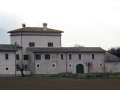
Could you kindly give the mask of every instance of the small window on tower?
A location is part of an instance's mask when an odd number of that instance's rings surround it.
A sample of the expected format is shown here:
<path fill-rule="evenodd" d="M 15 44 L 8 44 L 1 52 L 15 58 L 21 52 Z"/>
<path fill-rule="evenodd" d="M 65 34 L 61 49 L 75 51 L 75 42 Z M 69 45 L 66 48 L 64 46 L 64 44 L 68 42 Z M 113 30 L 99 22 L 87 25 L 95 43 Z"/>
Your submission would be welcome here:
<path fill-rule="evenodd" d="M 35 45 L 35 43 L 33 42 L 29 42 L 29 47 L 34 47 Z"/>
<path fill-rule="evenodd" d="M 48 42 L 48 47 L 53 47 L 53 42 Z"/>

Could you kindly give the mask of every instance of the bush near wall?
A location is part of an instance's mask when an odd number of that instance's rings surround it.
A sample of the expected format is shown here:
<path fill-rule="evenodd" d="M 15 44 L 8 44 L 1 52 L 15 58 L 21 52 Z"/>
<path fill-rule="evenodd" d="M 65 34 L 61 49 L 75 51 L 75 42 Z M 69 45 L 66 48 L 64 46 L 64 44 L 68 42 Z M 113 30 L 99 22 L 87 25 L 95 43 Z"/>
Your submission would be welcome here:
<path fill-rule="evenodd" d="M 120 73 L 94 73 L 84 74 L 80 74 L 66 73 L 58 73 L 60 74 L 52 75 L 49 77 L 62 78 L 67 78 L 80 79 L 120 79 Z"/>
<path fill-rule="evenodd" d="M 28 77 L 28 76 L 23 77 L 25 78 L 31 78 L 36 79 L 34 78 L 39 79 L 69 79 L 67 78 L 72 79 L 120 79 L 120 73 L 94 73 L 84 74 L 80 74 L 66 73 L 61 73 L 57 74 L 50 74 L 52 75 L 48 74 L 38 74 L 40 75 L 36 74 L 38 75 L 33 75 Z M 20 78 L 22 78 L 21 76 Z"/>

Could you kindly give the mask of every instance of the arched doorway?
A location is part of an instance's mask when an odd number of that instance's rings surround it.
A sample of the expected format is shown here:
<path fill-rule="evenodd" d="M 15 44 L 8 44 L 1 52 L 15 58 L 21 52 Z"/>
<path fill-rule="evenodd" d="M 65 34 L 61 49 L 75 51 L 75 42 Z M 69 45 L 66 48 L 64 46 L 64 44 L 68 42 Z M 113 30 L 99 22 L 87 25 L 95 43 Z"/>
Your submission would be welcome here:
<path fill-rule="evenodd" d="M 84 73 L 84 66 L 81 64 L 77 64 L 76 67 L 76 73 Z"/>

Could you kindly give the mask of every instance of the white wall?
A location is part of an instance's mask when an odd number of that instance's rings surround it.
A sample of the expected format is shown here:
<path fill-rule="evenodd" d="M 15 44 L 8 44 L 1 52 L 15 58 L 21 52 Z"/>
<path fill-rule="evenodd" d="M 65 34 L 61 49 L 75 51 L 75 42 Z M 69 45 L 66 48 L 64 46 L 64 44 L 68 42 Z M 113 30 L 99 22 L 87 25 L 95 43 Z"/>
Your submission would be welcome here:
<path fill-rule="evenodd" d="M 45 60 L 44 58 L 44 54 L 41 54 L 41 60 L 35 60 L 35 74 L 55 74 L 65 72 L 69 72 L 76 73 L 76 65 L 79 64 L 83 64 L 84 66 L 84 72 L 87 73 L 88 73 L 88 67 L 86 63 L 88 62 L 92 62 L 92 67 L 90 69 L 90 73 L 103 72 L 104 72 L 104 54 L 102 53 L 94 53 L 95 57 L 93 61 L 91 54 L 92 56 L 92 53 L 82 53 L 81 56 L 82 54 L 81 58 L 82 56 L 81 60 L 79 60 L 78 55 L 78 53 L 72 53 L 72 58 L 73 59 L 69 60 L 69 54 L 63 53 L 64 54 L 64 58 L 62 61 L 61 58 L 60 53 L 56 54 L 55 53 L 53 54 L 49 54 L 51 55 L 51 59 L 49 60 Z M 52 67 L 52 63 L 53 64 L 57 65 L 54 67 Z M 37 67 L 37 65 L 38 63 L 40 67 Z"/>
<path fill-rule="evenodd" d="M 83 64 L 84 66 L 84 72 L 87 73 L 88 73 L 88 68 L 87 63 L 90 63 L 88 62 L 92 63 L 91 67 L 89 67 L 89 71 L 90 73 L 103 72 L 104 60 L 104 54 L 102 53 L 81 53 L 81 58 L 79 61 L 78 54 L 74 53 L 71 55 L 73 56 L 72 60 L 67 59 L 68 65 L 68 71 L 72 71 L 72 73 L 76 73 L 76 65 L 79 64 Z M 73 68 L 71 68 L 70 69 L 69 64 L 73 64 L 72 65 Z M 94 54 L 94 59 L 92 59 L 92 54 Z M 99 65 L 102 64 L 102 66 Z"/>
<path fill-rule="evenodd" d="M 41 54 L 41 60 L 35 60 L 35 74 L 56 74 L 61 72 L 65 72 L 65 60 L 61 61 L 63 60 L 60 60 L 59 54 L 49 54 L 51 55 L 51 59 L 49 60 L 45 60 L 44 55 L 45 54 Z M 55 67 L 52 67 L 52 64 L 55 64 Z M 37 65 L 38 63 L 40 67 L 37 67 Z"/>
<path fill-rule="evenodd" d="M 111 73 L 120 72 L 120 62 L 106 62 L 105 67 L 105 71 Z"/>
<path fill-rule="evenodd" d="M 29 47 L 29 42 L 35 42 L 35 47 L 48 47 L 48 42 L 53 42 L 53 46 L 56 47 L 60 47 L 61 45 L 61 37 L 59 36 L 22 36 L 22 41 L 23 45 L 22 45 L 24 48 Z M 17 44 L 21 46 L 21 36 L 11 36 L 11 44 L 15 44 L 13 43 L 17 42 Z"/>
<path fill-rule="evenodd" d="M 6 75 L 15 75 L 15 52 L 0 52 L 0 75 L 3 75 L 1 74 Z M 7 61 L 5 58 L 5 54 L 8 54 L 9 57 Z M 5 69 L 8 68 L 8 70 Z"/>

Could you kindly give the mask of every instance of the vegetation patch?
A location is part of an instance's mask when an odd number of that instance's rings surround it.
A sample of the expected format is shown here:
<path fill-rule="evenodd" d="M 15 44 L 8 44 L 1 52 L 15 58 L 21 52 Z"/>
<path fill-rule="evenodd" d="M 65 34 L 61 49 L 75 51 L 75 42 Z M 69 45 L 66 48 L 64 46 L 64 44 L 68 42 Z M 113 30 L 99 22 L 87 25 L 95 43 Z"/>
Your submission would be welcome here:
<path fill-rule="evenodd" d="M 34 75 L 27 77 L 29 76 L 24 77 L 24 78 L 28 77 L 26 78 L 35 78 L 39 79 L 37 78 L 44 79 L 120 79 L 120 73 L 94 73 L 84 74 L 80 74 L 66 73 L 60 73 L 59 74 L 55 74 L 47 75 L 49 74 L 44 74 L 40 75 L 42 74 L 38 75 Z"/>

